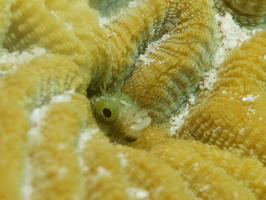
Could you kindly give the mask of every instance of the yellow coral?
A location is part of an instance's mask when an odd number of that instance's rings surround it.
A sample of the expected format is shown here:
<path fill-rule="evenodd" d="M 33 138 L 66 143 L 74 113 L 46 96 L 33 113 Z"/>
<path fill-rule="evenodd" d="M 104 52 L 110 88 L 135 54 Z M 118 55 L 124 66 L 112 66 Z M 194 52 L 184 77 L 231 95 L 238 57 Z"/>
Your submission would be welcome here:
<path fill-rule="evenodd" d="M 265 16 L 266 14 L 266 1 L 262 0 L 251 0 L 247 1 L 243 0 L 224 0 L 224 1 L 229 3 L 232 7 L 236 9 L 242 13 L 251 15 L 260 16 Z"/>
<path fill-rule="evenodd" d="M 32 1 L 17 0 L 12 1 L 11 10 L 11 24 L 4 39 L 4 47 L 11 51 L 31 49 L 35 47 L 43 47 L 48 51 L 54 53 L 58 53 L 66 55 L 72 58 L 77 64 L 85 66 L 90 70 L 93 66 L 96 67 L 101 68 L 108 62 L 106 34 L 102 30 L 99 25 L 97 15 L 83 0 L 67 1 L 51 1 L 47 0 L 43 1 Z M 89 70 L 88 73 L 92 73 Z"/>
<path fill-rule="evenodd" d="M 221 150 L 214 146 L 207 145 L 197 141 L 175 140 L 163 142 L 153 146 L 150 151 L 153 154 L 157 156 L 177 170 L 181 171 L 181 175 L 189 184 L 189 188 L 195 193 L 198 198 L 209 199 L 265 199 L 264 193 L 266 188 L 264 183 L 266 172 L 261 163 L 250 158 L 242 159 L 234 155 L 227 151 Z M 257 172 L 261 175 L 255 178 Z"/>
<path fill-rule="evenodd" d="M 3 37 L 4 39 L 4 33 L 5 35 L 8 28 L 10 21 L 10 12 L 11 0 L 2 0 L 0 3 L 0 47 L 2 47 Z"/>
<path fill-rule="evenodd" d="M 217 43 L 215 35 L 214 11 L 212 9 L 212 1 L 203 0 L 201 1 L 172 1 L 173 12 L 176 12 L 176 22 L 172 22 L 175 26 L 160 44 L 155 45 L 155 50 L 150 52 L 135 68 L 123 87 L 123 92 L 132 97 L 139 105 L 147 110 L 152 119 L 153 124 L 160 124 L 167 123 L 170 117 L 183 107 L 188 98 L 189 94 L 195 92 L 197 86 L 202 73 L 208 69 L 210 64 L 210 59 L 215 49 Z"/>
<path fill-rule="evenodd" d="M 116 13 L 120 11 L 120 9 L 121 9 L 128 5 L 129 2 L 133 0 L 88 0 L 88 2 L 91 7 L 100 11 L 101 16 L 108 17 L 106 16 L 110 17 Z"/>
<path fill-rule="evenodd" d="M 216 7 L 221 14 L 223 14 L 228 11 L 239 24 L 248 28 L 257 27 L 265 27 L 266 25 L 266 1 L 264 0 L 247 0 L 249 1 L 243 0 L 215 0 L 215 3 Z"/>
<path fill-rule="evenodd" d="M 54 98 L 52 103 L 48 106 L 44 106 L 36 110 L 35 111 L 32 116 L 34 124 L 29 133 L 28 152 L 27 150 L 28 158 L 27 163 L 30 171 L 25 176 L 25 180 L 23 184 L 33 188 L 32 192 L 28 192 L 27 188 L 24 189 L 24 194 L 27 198 L 43 200 L 48 199 L 77 199 L 82 197 L 82 172 L 79 163 L 79 155 L 76 149 L 79 133 L 85 129 L 88 122 L 89 101 L 83 96 L 69 93 Z M 41 121 L 37 120 L 38 119 L 37 115 L 42 116 Z M 28 175 L 30 178 L 26 179 Z"/>
<path fill-rule="evenodd" d="M 118 91 L 127 76 L 129 75 L 130 71 L 134 64 L 138 54 L 140 54 L 150 41 L 157 39 L 162 35 L 163 28 L 167 22 L 170 22 L 172 18 L 177 16 L 171 12 L 177 2 L 162 1 L 158 0 L 153 1 L 149 0 L 150 1 L 138 1 L 128 8 L 124 10 L 125 16 L 124 14 L 113 17 L 105 26 L 108 35 L 112 57 L 112 62 L 110 66 L 112 72 L 111 79 L 102 80 L 105 82 L 106 88 L 109 91 L 114 92 Z M 95 85 L 93 81 L 88 91 L 90 94 L 94 89 Z M 99 86 L 97 84 L 97 90 L 99 90 Z M 94 80 L 98 83 L 100 80 Z M 143 17 L 145 14 L 145 18 Z"/>
<path fill-rule="evenodd" d="M 118 155 L 124 159 L 123 167 L 125 171 L 125 175 L 130 181 L 133 187 L 144 189 L 146 192 L 146 199 L 158 199 L 156 200 L 165 199 L 173 200 L 178 199 L 195 199 L 195 195 L 193 193 L 188 187 L 187 183 L 183 179 L 179 171 L 175 170 L 168 165 L 164 163 L 159 160 L 154 156 L 144 151 L 127 147 L 118 146 Z M 132 188 L 128 188 L 129 190 Z"/>
<path fill-rule="evenodd" d="M 264 150 L 266 146 L 265 129 L 266 118 L 265 101 L 266 101 L 265 86 L 266 77 L 265 70 L 266 40 L 266 31 L 258 33 L 248 41 L 243 43 L 241 47 L 232 52 L 231 56 L 226 60 L 218 73 L 217 80 L 212 90 L 206 96 L 202 95 L 197 104 L 192 110 L 182 127 L 178 131 L 177 136 L 183 138 L 192 137 L 205 143 L 214 144 L 224 149 L 228 149 L 246 156 L 251 156 L 256 157 L 265 164 L 266 160 L 266 155 Z"/>
<path fill-rule="evenodd" d="M 106 88 L 107 92 L 111 93 L 118 92 L 122 86 L 122 90 L 148 112 L 152 120 L 153 125 L 167 124 L 171 115 L 182 108 L 190 93 L 195 92 L 197 86 L 201 75 L 205 71 L 209 69 L 210 59 L 217 45 L 217 39 L 215 33 L 216 25 L 214 21 L 214 13 L 212 1 L 204 0 L 197 2 L 157 0 L 155 1 L 141 1 L 131 5 L 126 11 L 127 15 L 123 17 L 116 18 L 106 25 L 109 35 L 111 51 L 113 60 L 111 68 L 112 74 L 112 81 L 105 80 Z M 162 36 L 163 38 L 160 44 L 155 45 L 155 52 L 151 51 L 147 56 L 144 61 L 139 61 L 140 64 L 135 67 L 124 86 L 123 82 L 134 64 L 137 54 L 141 53 L 148 44 Z M 113 141 L 118 139 L 121 132 L 119 127 L 116 129 L 112 128 L 113 132 L 110 134 Z M 92 95 L 95 89 L 99 92 L 99 86 L 95 88 L 95 84 L 93 80 L 88 90 L 89 96 Z M 128 133 L 127 136 L 136 139 L 141 133 L 139 132 L 135 134 Z M 122 119 L 117 121 L 121 124 L 125 124 Z M 124 118 L 130 118 L 131 114 L 129 114 Z M 111 96 L 110 101 L 117 97 Z"/>
<path fill-rule="evenodd" d="M 169 132 L 154 126 L 148 127 L 142 136 L 128 147 L 120 145 L 113 145 L 96 124 L 86 93 L 88 85 L 90 94 L 101 92 L 101 88 L 110 86 L 110 91 L 119 91 L 125 79 L 135 62 L 136 56 L 144 51 L 151 42 L 161 38 L 167 40 L 148 46 L 156 49 L 145 55 L 150 65 L 147 71 L 145 62 L 140 60 L 124 88 L 127 93 L 136 98 L 143 107 L 147 107 L 156 125 L 162 123 L 178 109 L 173 102 L 183 102 L 181 95 L 187 96 L 195 90 L 202 72 L 208 68 L 211 56 L 216 46 L 215 25 L 213 17 L 212 2 L 207 0 L 193 1 L 182 0 L 146 1 L 131 2 L 126 10 L 127 15 L 116 16 L 108 25 L 99 24 L 97 12 L 90 9 L 85 0 L 42 0 L 38 1 L 24 0 L 4 1 L 0 2 L 0 23 L 1 51 L 7 52 L 1 58 L 0 97 L 0 157 L 0 199 L 10 200 L 25 199 L 88 199 L 92 200 L 105 199 L 187 199 L 265 199 L 265 169 L 259 160 L 251 158 L 243 158 L 228 151 L 197 141 L 169 140 Z M 221 147 L 226 144 L 231 151 L 246 155 L 252 153 L 264 162 L 264 138 L 260 138 L 264 130 L 264 104 L 265 77 L 263 69 L 265 65 L 265 33 L 261 33 L 245 44 L 224 64 L 215 87 L 207 96 L 202 95 L 195 110 L 196 121 L 188 120 L 194 116 L 192 112 L 185 125 L 198 126 L 197 132 L 203 131 L 206 137 L 211 130 L 216 131 L 210 141 Z M 221 97 L 220 91 L 224 95 L 221 102 L 233 102 L 233 105 L 216 104 L 212 99 Z M 136 122 L 141 123 L 144 111 L 136 112 L 132 109 Z M 224 127 L 221 131 L 209 123 L 201 123 L 200 119 L 212 121 Z M 227 106 L 246 111 L 236 116 Z M 137 87 L 140 93 L 134 93 L 130 86 L 138 82 L 142 83 Z M 215 105 L 227 115 L 222 120 Z M 201 106 L 207 109 L 206 115 L 201 111 L 196 115 Z M 141 103 L 143 97 L 143 102 L 152 102 L 152 108 Z M 187 137 L 195 136 L 183 129 Z M 169 108 L 163 106 L 163 102 L 169 103 Z M 151 93 L 141 92 L 144 87 Z M 232 134 L 226 134 L 231 127 Z M 228 137 L 233 140 L 222 141 Z M 123 116 L 130 113 L 125 110 Z M 182 88 L 176 92 L 174 88 Z M 127 129 L 131 127 L 125 123 Z M 142 76 L 148 80 L 143 81 Z"/>
<path fill-rule="evenodd" d="M 0 116 L 1 114 L 0 129 L 1 134 L 0 139 L 1 144 L 0 151 L 1 158 L 0 165 L 0 174 L 3 185 L 0 188 L 0 198 L 5 199 L 12 199 L 19 195 L 20 188 L 19 184 L 22 178 L 22 174 L 21 170 L 23 167 L 27 148 L 27 134 L 30 125 L 28 117 L 32 109 L 45 103 L 54 95 L 59 94 L 67 90 L 75 89 L 81 92 L 85 92 L 86 84 L 84 81 L 85 77 L 79 67 L 65 56 L 55 55 L 45 55 L 36 58 L 18 68 L 15 72 L 7 74 L 1 81 L 0 90 L 1 101 L 0 106 Z"/>

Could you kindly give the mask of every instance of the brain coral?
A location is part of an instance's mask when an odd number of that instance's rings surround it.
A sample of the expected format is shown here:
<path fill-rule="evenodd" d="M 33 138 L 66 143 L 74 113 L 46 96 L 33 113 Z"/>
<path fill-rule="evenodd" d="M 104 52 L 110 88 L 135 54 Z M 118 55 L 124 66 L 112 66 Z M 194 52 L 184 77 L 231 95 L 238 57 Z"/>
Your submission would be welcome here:
<path fill-rule="evenodd" d="M 151 0 L 123 1 L 115 2 L 121 6 L 117 13 L 114 8 L 106 21 L 89 4 L 96 7 L 95 1 L 75 0 L 2 0 L 0 4 L 0 155 L 0 199 L 7 200 L 67 200 L 95 200 L 104 199 L 108 200 L 189 199 L 265 199 L 266 179 L 264 146 L 265 118 L 264 100 L 265 96 L 265 31 L 257 33 L 240 47 L 232 52 L 219 70 L 216 83 L 210 91 L 201 91 L 199 87 L 202 77 L 211 67 L 212 57 L 220 41 L 216 34 L 219 25 L 215 20 L 215 12 L 212 0 Z M 190 111 L 182 127 L 177 131 L 176 138 L 172 138 L 169 132 L 169 120 L 172 115 L 181 111 L 191 94 L 200 96 Z M 108 0 L 101 0 L 98 5 L 103 5 Z M 99 119 L 104 119 L 105 125 L 99 123 Z M 109 0 L 110 5 L 116 5 L 114 1 Z"/>
<path fill-rule="evenodd" d="M 191 137 L 200 140 L 205 143 L 214 144 L 222 148 L 237 152 L 243 155 L 256 157 L 265 164 L 266 160 L 264 148 L 266 144 L 265 130 L 265 120 L 266 120 L 264 103 L 266 99 L 265 92 L 265 84 L 266 76 L 265 71 L 266 39 L 266 31 L 255 34 L 249 41 L 243 43 L 240 48 L 234 50 L 231 55 L 223 64 L 218 73 L 216 81 L 213 88 L 208 94 L 204 95 L 200 98 L 196 107 L 191 112 L 183 125 L 177 133 L 178 137 L 185 138 Z"/>
<path fill-rule="evenodd" d="M 265 27 L 266 25 L 266 1 L 262 0 L 215 0 L 215 3 L 216 7 L 221 13 L 228 12 L 232 15 L 237 22 L 242 25 L 249 28 L 260 27 Z"/>

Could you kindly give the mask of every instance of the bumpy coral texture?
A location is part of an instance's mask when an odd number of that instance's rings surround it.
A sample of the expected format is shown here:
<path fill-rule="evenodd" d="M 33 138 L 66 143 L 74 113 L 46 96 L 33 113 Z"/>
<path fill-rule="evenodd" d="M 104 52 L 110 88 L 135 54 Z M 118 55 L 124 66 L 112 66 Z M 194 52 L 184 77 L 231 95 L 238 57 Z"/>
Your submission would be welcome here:
<path fill-rule="evenodd" d="M 215 0 L 215 4 L 217 8 L 219 11 L 224 13 L 226 11 L 232 14 L 232 15 L 237 22 L 244 26 L 249 28 L 256 27 L 266 27 L 266 1 L 264 0 Z"/>
<path fill-rule="evenodd" d="M 215 32 L 217 28 L 214 22 L 214 13 L 212 1 L 182 2 L 184 1 L 165 1 L 158 0 L 154 1 L 141 1 L 139 6 L 133 5 L 125 10 L 128 14 L 124 17 L 117 17 L 105 25 L 110 41 L 109 43 L 112 54 L 112 62 L 109 69 L 107 65 L 107 70 L 111 70 L 110 79 L 101 79 L 104 81 L 93 80 L 88 89 L 89 95 L 92 95 L 95 90 L 99 92 L 102 85 L 110 93 L 119 92 L 122 86 L 122 92 L 131 97 L 140 107 L 145 108 L 152 119 L 151 124 L 156 126 L 167 127 L 170 117 L 178 111 L 181 110 L 189 95 L 195 91 L 199 83 L 199 80 L 204 71 L 209 69 L 211 57 L 217 45 L 217 38 Z M 135 63 L 136 57 L 139 53 L 144 53 L 144 49 L 152 42 L 154 42 L 154 50 L 146 53 L 143 60 L 139 60 L 138 64 Z M 160 42 L 157 38 L 163 38 Z"/>
<path fill-rule="evenodd" d="M 200 140 L 205 143 L 214 144 L 224 149 L 228 149 L 231 151 L 240 153 L 242 155 L 256 157 L 265 164 L 266 162 L 266 156 L 264 150 L 266 146 L 265 127 L 266 120 L 265 99 L 266 101 L 265 86 L 266 76 L 265 72 L 266 62 L 265 58 L 266 52 L 266 31 L 257 34 L 248 41 L 243 43 L 241 47 L 233 52 L 230 57 L 226 60 L 218 73 L 217 80 L 212 90 L 207 94 L 201 97 L 197 105 L 191 112 L 186 121 L 176 135 L 182 138 L 194 138 Z"/>
<path fill-rule="evenodd" d="M 262 0 L 258 1 L 259 0 L 251 0 L 247 1 L 241 0 L 224 0 L 224 1 L 229 3 L 232 7 L 245 14 L 253 15 L 258 16 L 265 16 L 266 12 L 266 1 Z"/>
<path fill-rule="evenodd" d="M 160 81 L 159 85 L 163 84 L 168 86 L 167 87 L 153 93 L 158 95 L 161 91 L 165 96 L 162 95 L 157 97 L 157 102 L 164 101 L 168 103 L 177 96 L 176 91 L 191 89 L 195 87 L 198 78 L 202 72 L 208 68 L 209 58 L 213 53 L 216 46 L 215 38 L 209 40 L 214 34 L 215 30 L 214 17 L 214 11 L 211 9 L 212 5 L 212 1 L 207 1 L 203 0 L 196 2 L 193 1 L 189 2 L 177 0 L 172 1 L 164 0 L 165 1 L 157 0 L 153 1 L 140 1 L 137 7 L 136 2 L 124 11 L 128 14 L 122 17 L 118 14 L 106 24 L 104 24 L 109 38 L 110 51 L 112 54 L 110 67 L 107 62 L 106 70 L 111 69 L 110 78 L 92 81 L 88 91 L 90 95 L 94 90 L 99 91 L 99 87 L 104 86 L 108 92 L 117 92 L 123 85 L 123 83 L 128 76 L 132 77 L 123 89 L 123 91 L 137 101 L 140 95 L 143 99 L 143 91 L 135 92 L 141 89 L 139 85 L 143 85 L 142 82 L 136 84 L 138 78 L 133 78 L 139 74 L 143 76 L 151 73 L 146 73 L 146 68 L 141 61 L 137 66 L 135 60 L 139 54 L 143 54 L 145 49 L 151 42 L 159 40 L 165 35 L 169 35 L 161 45 L 154 46 L 156 52 L 152 52 L 147 56 L 149 71 L 156 67 L 157 75 L 161 74 L 166 74 Z M 157 104 L 154 101 L 149 109 L 156 123 L 163 119 L 156 114 L 156 110 L 164 110 L 164 115 L 169 115 L 171 109 L 163 108 L 162 104 Z M 185 60 L 179 64 L 179 69 L 174 69 L 178 59 L 175 64 L 173 58 L 176 53 L 177 58 Z M 151 81 L 145 85 L 153 84 L 156 74 L 150 77 L 145 77 L 145 81 Z M 195 72 L 192 78 L 187 78 L 185 74 Z M 175 84 L 181 81 L 182 89 L 177 88 Z M 148 108 L 147 103 L 141 102 L 137 102 L 142 106 Z M 179 74 L 180 78 L 173 79 L 172 77 Z M 163 72 L 162 68 L 170 73 L 168 75 Z M 132 76 L 130 74 L 133 67 L 135 69 Z M 166 89 L 170 90 L 171 95 L 166 93 Z M 151 95 L 146 93 L 149 100 Z M 181 95 L 186 96 L 188 91 Z M 159 61 L 156 63 L 157 57 L 159 57 Z M 133 84 L 136 90 L 132 90 Z M 178 104 L 183 103 L 180 99 Z M 178 42 L 173 42 L 177 40 L 181 40 Z M 144 90 L 148 92 L 149 88 Z"/>
<path fill-rule="evenodd" d="M 259 33 L 234 52 L 221 68 L 218 80 L 212 91 L 207 94 L 200 94 L 199 99 L 179 133 L 179 137 L 198 139 L 199 141 L 169 138 L 169 131 L 160 127 L 170 115 L 181 109 L 176 105 L 180 105 L 187 99 L 189 94 L 195 92 L 204 71 L 208 69 L 211 57 L 214 52 L 216 44 L 213 4 L 211 0 L 190 1 L 186 0 L 150 0 L 130 2 L 126 8 L 105 24 L 99 22 L 97 11 L 92 10 L 86 0 L 5 0 L 0 2 L 0 117 L 0 199 L 9 200 L 34 199 L 43 200 L 52 199 L 61 200 L 69 199 L 112 200 L 185 199 L 266 199 L 264 147 L 265 114 L 264 103 L 265 32 Z M 113 144 L 97 125 L 89 99 L 101 94 L 103 90 L 112 94 L 122 90 L 152 116 L 153 124 L 147 128 L 137 141 L 128 145 Z M 146 47 L 152 44 L 155 50 L 145 53 Z M 141 80 L 141 76 L 147 77 L 145 81 Z M 144 62 L 142 52 L 148 64 Z M 169 107 L 162 106 L 165 102 Z"/>
<path fill-rule="evenodd" d="M 216 28 L 214 21 L 214 12 L 211 8 L 213 4 L 209 1 L 171 1 L 170 12 L 164 21 L 170 21 L 173 16 L 176 21 L 172 22 L 174 26 L 165 40 L 156 46 L 154 51 L 149 52 L 145 58 L 146 61 L 141 61 L 134 69 L 123 87 L 122 91 L 130 96 L 137 101 L 139 105 L 146 108 L 153 120 L 152 123 L 157 124 L 168 122 L 171 116 L 181 109 L 188 96 L 195 91 L 202 73 L 208 69 L 210 65 L 210 61 L 216 46 L 215 30 Z M 150 9 L 150 4 L 146 6 Z"/>
<path fill-rule="evenodd" d="M 2 44 L 4 36 L 3 38 L 3 35 L 6 33 L 7 29 L 8 26 L 10 21 L 9 22 L 10 16 L 9 9 L 11 5 L 11 1 L 9 0 L 3 0 L 2 2 L 1 0 L 0 7 L 0 22 L 1 20 L 0 29 L 0 44 Z"/>
<path fill-rule="evenodd" d="M 101 15 L 101 16 L 108 17 L 112 16 L 115 13 L 120 9 L 121 9 L 128 5 L 129 2 L 134 0 L 88 0 L 90 6 L 95 9 L 99 11 Z"/>
<path fill-rule="evenodd" d="M 2 159 L 0 164 L 1 178 L 4 184 L 1 187 L 1 191 L 9 191 L 11 196 L 19 195 L 12 190 L 18 189 L 19 185 L 17 185 L 21 180 L 21 170 L 24 165 L 27 148 L 27 133 L 30 127 L 29 116 L 30 112 L 36 107 L 46 103 L 51 96 L 58 94 L 70 89 L 80 89 L 84 88 L 84 77 L 77 65 L 71 62 L 66 56 L 60 55 L 46 55 L 42 57 L 34 59 L 28 63 L 19 67 L 15 73 L 11 73 L 5 76 L 1 81 L 1 88 L 0 97 L 6 97 L 1 99 L 1 104 L 0 111 L 2 118 L 0 127 L 1 137 L 1 150 L 0 150 Z M 8 196 L 3 196 L 3 199 L 8 198 Z"/>

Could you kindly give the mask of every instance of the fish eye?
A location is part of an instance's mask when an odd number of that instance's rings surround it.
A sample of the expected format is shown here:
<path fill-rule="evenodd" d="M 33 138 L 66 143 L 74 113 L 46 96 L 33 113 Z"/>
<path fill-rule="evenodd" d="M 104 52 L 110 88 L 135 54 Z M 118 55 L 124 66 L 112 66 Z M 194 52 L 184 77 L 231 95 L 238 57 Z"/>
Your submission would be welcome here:
<path fill-rule="evenodd" d="M 109 123 L 113 123 L 117 120 L 119 112 L 118 111 L 118 107 L 115 103 L 106 101 L 107 102 L 101 102 L 96 105 L 95 110 L 96 118 L 102 121 L 102 122 Z"/>
<path fill-rule="evenodd" d="M 102 112 L 103 113 L 101 114 L 107 118 L 111 118 L 112 116 L 112 110 L 109 108 L 103 108 Z"/>

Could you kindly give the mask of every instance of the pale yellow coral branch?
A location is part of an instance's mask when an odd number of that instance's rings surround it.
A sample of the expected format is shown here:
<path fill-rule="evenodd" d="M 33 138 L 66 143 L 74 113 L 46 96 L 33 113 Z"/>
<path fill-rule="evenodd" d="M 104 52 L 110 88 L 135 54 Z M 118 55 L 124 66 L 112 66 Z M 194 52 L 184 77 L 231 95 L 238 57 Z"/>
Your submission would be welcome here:
<path fill-rule="evenodd" d="M 194 93 L 199 82 L 199 80 L 203 72 L 209 69 L 211 57 L 217 45 L 217 38 L 215 33 L 216 25 L 214 21 L 214 11 L 212 8 L 213 2 L 209 0 L 191 1 L 181 1 L 177 0 L 171 2 L 173 8 L 173 12 L 178 13 L 176 17 L 176 22 L 173 22 L 174 28 L 160 43 L 153 46 L 154 50 L 151 49 L 144 59 L 141 59 L 126 82 L 123 88 L 123 92 L 130 96 L 137 101 L 140 106 L 147 109 L 152 119 L 152 124 L 160 124 L 167 123 L 172 115 L 183 108 L 184 104 L 187 100 L 190 93 Z"/>
<path fill-rule="evenodd" d="M 239 154 L 259 158 L 265 165 L 266 161 L 266 156 L 265 152 L 266 142 L 265 132 L 266 128 L 266 111 L 265 107 L 266 95 L 265 90 L 266 72 L 266 63 L 265 59 L 266 51 L 266 31 L 256 33 L 249 41 L 243 43 L 241 47 L 233 51 L 227 60 L 223 64 L 217 76 L 217 80 L 212 90 L 206 96 L 202 96 L 190 113 L 182 127 L 177 132 L 177 137 L 187 138 L 192 137 L 205 143 L 214 144 L 224 149 L 228 149 Z"/>
<path fill-rule="evenodd" d="M 0 109 L 0 114 L 1 118 L 0 125 L 0 154 L 1 158 L 0 165 L 0 179 L 2 180 L 0 190 L 0 198 L 5 199 L 9 199 L 18 198 L 20 191 L 20 186 L 22 179 L 22 171 L 24 167 L 24 162 L 27 150 L 27 134 L 30 125 L 29 118 L 30 111 L 31 111 L 36 107 L 46 103 L 50 100 L 51 96 L 62 93 L 67 90 L 71 90 L 72 89 L 84 93 L 87 85 L 84 81 L 86 77 L 78 66 L 66 57 L 58 55 L 46 55 L 35 58 L 30 62 L 19 67 L 15 72 L 7 74 L 1 81 L 0 86 L 0 94 L 1 98 Z"/>

